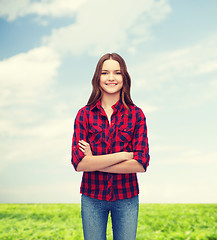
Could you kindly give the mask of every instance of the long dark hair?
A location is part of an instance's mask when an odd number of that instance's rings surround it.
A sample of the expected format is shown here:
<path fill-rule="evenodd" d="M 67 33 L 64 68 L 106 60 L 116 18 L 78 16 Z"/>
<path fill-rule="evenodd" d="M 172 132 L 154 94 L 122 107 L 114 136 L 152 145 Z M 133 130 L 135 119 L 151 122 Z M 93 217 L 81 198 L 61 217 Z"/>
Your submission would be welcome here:
<path fill-rule="evenodd" d="M 128 106 L 126 105 L 134 105 L 130 95 L 131 79 L 129 74 L 127 70 L 126 64 L 124 60 L 121 56 L 116 53 L 107 53 L 100 58 L 97 64 L 94 75 L 92 79 L 92 88 L 93 86 L 92 92 L 88 101 L 87 105 L 91 105 L 96 103 L 98 100 L 102 98 L 102 91 L 103 91 L 99 84 L 102 68 L 103 62 L 109 59 L 112 59 L 119 62 L 120 66 L 121 73 L 123 77 L 123 86 L 121 90 L 121 96 L 120 96 L 125 107 L 129 110 Z"/>

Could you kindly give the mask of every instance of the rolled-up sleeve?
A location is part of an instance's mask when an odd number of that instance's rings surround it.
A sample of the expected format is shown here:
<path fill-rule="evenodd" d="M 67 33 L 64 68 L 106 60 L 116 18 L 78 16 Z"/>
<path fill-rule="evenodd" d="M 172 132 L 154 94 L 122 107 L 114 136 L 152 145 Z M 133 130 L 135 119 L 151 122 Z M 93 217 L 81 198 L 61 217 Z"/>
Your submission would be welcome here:
<path fill-rule="evenodd" d="M 83 140 L 87 142 L 87 118 L 86 118 L 84 110 L 80 109 L 79 112 L 78 112 L 74 122 L 74 130 L 72 140 L 72 145 L 71 158 L 71 162 L 77 172 L 77 167 L 79 163 L 84 157 L 85 156 L 83 152 L 79 150 L 79 146 L 78 144 L 79 140 Z"/>
<path fill-rule="evenodd" d="M 142 110 L 139 108 L 137 120 L 132 141 L 133 151 L 134 155 L 133 159 L 137 160 L 137 161 L 143 165 L 145 171 L 146 171 L 149 164 L 150 158 L 149 151 L 149 147 L 147 134 L 147 130 L 146 119 L 144 114 Z"/>

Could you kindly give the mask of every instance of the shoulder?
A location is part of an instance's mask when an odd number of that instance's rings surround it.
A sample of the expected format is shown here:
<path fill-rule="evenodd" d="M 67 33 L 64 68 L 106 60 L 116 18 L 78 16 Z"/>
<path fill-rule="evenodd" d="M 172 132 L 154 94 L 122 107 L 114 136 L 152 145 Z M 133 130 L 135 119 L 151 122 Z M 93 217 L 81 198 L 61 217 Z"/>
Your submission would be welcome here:
<path fill-rule="evenodd" d="M 85 106 L 79 109 L 78 112 L 79 114 L 88 112 L 90 110 L 90 106 L 86 105 Z"/>
<path fill-rule="evenodd" d="M 77 119 L 83 120 L 83 118 L 87 116 L 90 110 L 90 106 L 86 105 L 85 106 L 79 109 L 77 113 L 76 118 Z"/>
<path fill-rule="evenodd" d="M 131 113 L 136 116 L 137 120 L 138 121 L 139 121 L 145 118 L 145 115 L 142 109 L 143 108 L 141 108 L 134 104 L 135 105 L 128 105 L 129 108 Z"/>

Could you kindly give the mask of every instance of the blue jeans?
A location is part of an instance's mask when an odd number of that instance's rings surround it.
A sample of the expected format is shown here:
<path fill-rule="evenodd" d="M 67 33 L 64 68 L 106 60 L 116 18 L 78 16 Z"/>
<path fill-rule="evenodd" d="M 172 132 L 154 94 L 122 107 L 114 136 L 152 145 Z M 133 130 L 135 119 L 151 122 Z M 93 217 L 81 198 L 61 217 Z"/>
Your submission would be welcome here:
<path fill-rule="evenodd" d="M 83 228 L 84 240 L 106 240 L 106 233 L 109 210 L 111 212 L 111 216 L 113 233 L 113 240 L 136 240 L 137 223 L 138 219 L 139 201 L 138 195 L 134 197 L 127 199 L 112 201 L 107 201 L 95 199 L 82 194 L 81 197 L 81 212 Z"/>

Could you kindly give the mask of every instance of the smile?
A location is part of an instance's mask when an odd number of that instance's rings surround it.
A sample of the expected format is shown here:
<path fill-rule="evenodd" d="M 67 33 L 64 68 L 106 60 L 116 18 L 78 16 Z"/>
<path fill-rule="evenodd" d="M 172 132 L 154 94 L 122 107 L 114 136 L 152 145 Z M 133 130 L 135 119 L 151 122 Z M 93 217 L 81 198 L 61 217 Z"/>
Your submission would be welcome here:
<path fill-rule="evenodd" d="M 105 85 L 111 86 L 114 86 L 118 84 L 116 83 L 109 83 Z"/>

